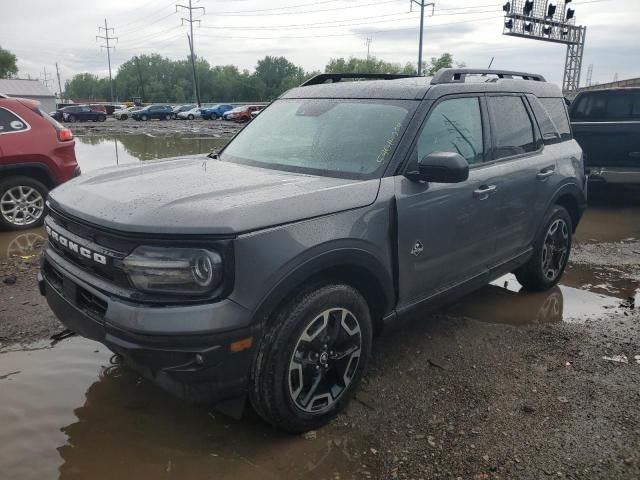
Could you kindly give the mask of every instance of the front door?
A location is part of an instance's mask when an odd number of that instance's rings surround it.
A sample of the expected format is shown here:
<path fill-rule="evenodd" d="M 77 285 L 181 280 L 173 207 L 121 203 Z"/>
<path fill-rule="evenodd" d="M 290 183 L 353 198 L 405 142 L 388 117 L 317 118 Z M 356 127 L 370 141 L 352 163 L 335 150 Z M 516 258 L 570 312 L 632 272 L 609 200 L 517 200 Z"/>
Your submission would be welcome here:
<path fill-rule="evenodd" d="M 470 279 L 487 273 L 485 258 L 488 238 L 490 237 L 489 222 L 495 190 L 481 166 L 486 156 L 487 122 L 481 97 L 473 96 L 463 96 L 443 99 L 432 108 L 417 138 L 408 163 L 407 171 L 415 170 L 418 159 L 432 152 L 458 152 L 470 163 L 470 173 L 467 181 L 455 184 L 423 183 L 412 181 L 402 175 L 395 178 L 398 216 L 399 307 L 410 305 Z"/>

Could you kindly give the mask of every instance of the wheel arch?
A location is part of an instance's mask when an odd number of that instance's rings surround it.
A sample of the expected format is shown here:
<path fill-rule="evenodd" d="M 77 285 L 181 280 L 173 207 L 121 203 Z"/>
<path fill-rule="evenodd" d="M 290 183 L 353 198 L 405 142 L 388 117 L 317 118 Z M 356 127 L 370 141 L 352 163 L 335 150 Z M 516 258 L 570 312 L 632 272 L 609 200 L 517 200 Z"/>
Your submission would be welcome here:
<path fill-rule="evenodd" d="M 545 211 L 545 216 L 554 205 L 559 205 L 565 208 L 568 212 L 572 221 L 572 229 L 574 234 L 586 206 L 586 197 L 584 191 L 574 183 L 565 183 L 558 188 L 547 205 Z M 536 239 L 540 233 L 540 230 L 545 227 L 541 221 L 537 231 Z"/>
<path fill-rule="evenodd" d="M 0 173 L 2 174 L 2 178 L 6 178 L 20 176 L 30 177 L 46 186 L 49 190 L 54 189 L 57 183 L 50 169 L 42 163 L 28 162 L 15 164 L 6 165 L 0 169 Z"/>
<path fill-rule="evenodd" d="M 380 261 L 372 254 L 365 250 L 352 248 L 345 248 L 320 254 L 303 263 L 285 275 L 264 297 L 255 311 L 253 317 L 255 322 L 267 322 L 272 318 L 274 313 L 294 295 L 305 288 L 324 283 L 344 283 L 353 287 L 361 293 L 369 305 L 375 334 L 382 329 L 384 316 L 392 310 L 395 298 L 392 278 Z"/>

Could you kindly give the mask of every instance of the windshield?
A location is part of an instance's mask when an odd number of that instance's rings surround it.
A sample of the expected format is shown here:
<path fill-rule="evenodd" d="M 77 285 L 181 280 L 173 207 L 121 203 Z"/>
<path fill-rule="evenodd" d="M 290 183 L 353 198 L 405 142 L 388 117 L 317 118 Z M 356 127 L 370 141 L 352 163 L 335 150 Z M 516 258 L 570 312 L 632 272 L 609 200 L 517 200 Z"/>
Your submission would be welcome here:
<path fill-rule="evenodd" d="M 227 147 L 221 154 L 221 160 L 269 168 L 321 175 L 361 179 L 373 178 L 381 174 L 417 102 L 392 100 L 328 99 L 286 99 L 275 102 L 254 119 Z"/>

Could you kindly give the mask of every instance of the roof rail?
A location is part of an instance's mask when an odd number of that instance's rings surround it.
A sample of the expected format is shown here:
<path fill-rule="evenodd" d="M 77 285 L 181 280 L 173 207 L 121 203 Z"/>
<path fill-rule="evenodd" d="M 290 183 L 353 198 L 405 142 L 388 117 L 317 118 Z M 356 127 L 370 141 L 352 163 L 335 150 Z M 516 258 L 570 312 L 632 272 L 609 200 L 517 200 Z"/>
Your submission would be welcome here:
<path fill-rule="evenodd" d="M 367 73 L 323 73 L 315 76 L 302 83 L 300 86 L 306 86 L 322 84 L 330 80 L 330 83 L 334 83 L 342 81 L 344 79 L 362 79 L 371 80 L 376 79 L 391 80 L 414 77 L 416 75 L 400 74 Z"/>
<path fill-rule="evenodd" d="M 452 68 L 448 69 L 441 69 L 435 74 L 431 80 L 431 84 L 456 83 L 464 83 L 466 75 L 494 75 L 501 79 L 513 79 L 513 77 L 520 77 L 524 80 L 528 80 L 546 82 L 545 78 L 541 75 L 521 72 L 501 70 L 479 69 L 469 69 L 463 68 L 455 69 Z"/>

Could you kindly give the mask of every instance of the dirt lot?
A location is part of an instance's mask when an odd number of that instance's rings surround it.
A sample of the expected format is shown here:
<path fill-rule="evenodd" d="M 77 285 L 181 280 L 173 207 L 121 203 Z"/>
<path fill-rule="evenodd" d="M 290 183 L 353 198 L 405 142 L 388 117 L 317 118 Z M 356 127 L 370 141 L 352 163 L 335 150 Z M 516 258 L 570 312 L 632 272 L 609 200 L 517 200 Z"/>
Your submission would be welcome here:
<path fill-rule="evenodd" d="M 354 402 L 331 426 L 293 442 L 276 434 L 251 417 L 238 422 L 216 419 L 206 434 L 201 430 L 211 414 L 182 404 L 128 374 L 104 375 L 86 391 L 86 405 L 74 411 L 79 420 L 64 429 L 71 447 L 57 448 L 65 463 L 60 469 L 63 478 L 107 478 L 107 472 L 141 472 L 136 478 L 173 478 L 167 472 L 183 472 L 182 478 L 204 478 L 222 449 L 233 449 L 218 478 L 447 478 L 477 479 L 508 478 L 640 479 L 640 276 L 640 207 L 621 204 L 593 206 L 581 224 L 568 270 L 559 288 L 543 295 L 518 293 L 513 278 L 505 278 L 437 313 L 417 315 L 404 329 L 377 339 L 371 368 Z M 0 261 L 0 351 L 13 352 L 0 355 L 0 384 L 7 393 L 12 385 L 19 386 L 21 368 L 3 367 L 3 355 L 17 355 L 62 329 L 36 290 L 38 240 L 32 238 L 27 247 Z M 154 444 L 160 430 L 165 439 L 161 448 Z M 146 426 L 144 414 L 153 411 L 153 423 Z M 254 445 L 267 440 L 273 451 Z M 127 452 L 142 447 L 142 458 Z M 47 353 L 62 352 L 66 341 Z M 161 471 L 141 467 L 161 464 Z M 339 449 L 339 462 L 330 447 Z M 179 421 L 169 421 L 179 411 Z M 82 470 L 87 476 L 73 476 Z"/>
<path fill-rule="evenodd" d="M 135 134 L 166 135 L 195 134 L 217 138 L 230 138 L 246 125 L 230 121 L 193 119 L 195 120 L 172 120 L 168 121 L 150 120 L 145 122 L 129 119 L 122 121 L 110 117 L 104 122 L 84 122 L 64 125 L 71 128 L 75 135 Z"/>

